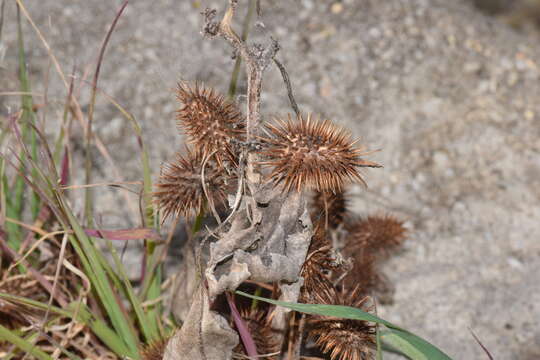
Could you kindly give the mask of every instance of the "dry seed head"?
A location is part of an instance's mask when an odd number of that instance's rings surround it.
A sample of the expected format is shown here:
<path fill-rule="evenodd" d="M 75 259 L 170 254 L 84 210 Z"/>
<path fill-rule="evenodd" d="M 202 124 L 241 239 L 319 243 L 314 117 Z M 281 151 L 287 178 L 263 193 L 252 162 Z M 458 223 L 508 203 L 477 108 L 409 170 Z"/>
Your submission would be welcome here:
<path fill-rule="evenodd" d="M 403 225 L 403 222 L 390 215 L 376 215 L 366 217 L 368 218 L 358 220 L 347 227 L 349 234 L 347 241 L 347 248 L 353 251 L 363 250 L 373 255 L 384 255 L 391 248 L 400 245 L 406 237 L 406 229 Z"/>
<path fill-rule="evenodd" d="M 355 147 L 355 142 L 351 140 L 349 133 L 328 120 L 323 121 L 315 119 L 310 115 L 306 117 L 300 116 L 295 120 L 289 115 L 287 120 L 278 119 L 275 124 L 266 125 L 268 136 L 261 139 L 264 146 L 260 153 L 265 160 L 260 164 L 274 167 L 271 176 L 274 183 L 283 185 L 287 191 L 293 190 L 300 191 L 305 188 L 320 191 L 340 192 L 346 182 L 360 182 L 365 184 L 359 172 L 359 167 L 381 167 L 377 164 L 360 158 L 367 153 L 362 149 Z"/>
<path fill-rule="evenodd" d="M 234 103 L 227 100 L 213 90 L 197 83 L 192 87 L 185 83 L 179 83 L 177 91 L 177 98 L 182 106 L 177 112 L 178 127 L 188 136 L 188 142 L 205 154 L 216 152 L 216 161 L 221 165 L 224 160 L 230 161 L 236 164 L 238 143 L 245 140 L 245 119 Z"/>
<path fill-rule="evenodd" d="M 375 337 L 376 331 L 375 326 L 365 321 L 344 319 L 322 316 L 313 316 L 308 319 L 309 329 L 309 336 L 314 339 L 317 346 L 325 353 L 330 352 L 330 356 L 332 360 L 365 360 L 374 358 Z M 338 292 L 335 288 L 330 292 L 324 292 L 317 294 L 316 299 L 319 304 L 341 305 L 359 308 L 368 312 L 372 310 L 368 305 L 369 299 L 360 295 L 358 288 L 348 293 L 344 290 Z"/>
<path fill-rule="evenodd" d="M 346 226 L 348 233 L 346 245 L 343 249 L 344 254 L 353 258 L 353 268 L 347 275 L 345 279 L 345 284 L 359 286 L 364 294 L 370 293 L 374 291 L 383 290 L 388 286 L 384 276 L 379 272 L 378 265 L 379 261 L 389 254 L 389 251 L 402 243 L 406 235 L 406 229 L 401 221 L 390 215 L 377 215 L 358 220 Z"/>
<path fill-rule="evenodd" d="M 260 309 L 243 309 L 241 312 L 241 316 L 247 326 L 250 333 L 255 343 L 258 353 L 262 355 L 272 354 L 280 351 L 280 339 L 279 332 L 273 329 L 265 311 Z M 236 347 L 235 352 L 245 354 L 245 350 L 240 342 Z M 264 359 L 274 360 L 278 358 L 277 356 L 264 356 Z"/>
<path fill-rule="evenodd" d="M 166 338 L 157 340 L 153 342 L 149 345 L 145 346 L 141 352 L 142 360 L 162 360 L 164 356 L 165 350 L 171 337 Z"/>
<path fill-rule="evenodd" d="M 318 219 L 318 221 L 322 221 L 326 228 L 335 229 L 342 223 L 347 212 L 347 203 L 343 192 L 334 193 L 327 191 L 321 191 L 323 192 L 316 191 L 313 196 L 313 202 L 312 206 L 313 210 L 313 218 Z"/>
<path fill-rule="evenodd" d="M 195 212 L 199 212 L 205 203 L 205 197 L 202 179 L 202 167 L 204 163 L 205 157 L 202 151 L 198 151 L 192 152 L 186 149 L 187 154 L 184 157 L 177 152 L 175 161 L 165 164 L 162 169 L 162 173 L 153 195 L 158 207 L 163 211 L 163 221 L 170 216 L 190 216 Z M 216 205 L 225 203 L 226 196 L 224 189 L 226 185 L 224 171 L 213 161 L 207 161 L 205 169 L 205 182 L 209 197 Z"/>
<path fill-rule="evenodd" d="M 332 255 L 332 250 L 328 247 L 323 247 L 313 252 L 309 253 L 301 269 L 301 275 L 304 280 L 300 295 L 300 302 L 305 303 L 316 303 L 316 296 L 321 293 L 328 292 L 333 290 L 333 286 L 329 276 L 330 271 L 338 269 L 339 266 Z"/>

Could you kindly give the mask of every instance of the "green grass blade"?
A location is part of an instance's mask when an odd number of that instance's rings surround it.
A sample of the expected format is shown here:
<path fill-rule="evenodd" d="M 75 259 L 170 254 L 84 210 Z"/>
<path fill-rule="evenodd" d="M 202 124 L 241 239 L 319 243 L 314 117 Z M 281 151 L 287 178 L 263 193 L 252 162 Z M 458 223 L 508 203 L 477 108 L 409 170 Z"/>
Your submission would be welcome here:
<path fill-rule="evenodd" d="M 433 345 L 421 338 L 409 332 L 395 329 L 381 330 L 381 337 L 384 343 L 399 351 L 399 352 L 413 360 L 451 360 L 451 358 Z"/>
<path fill-rule="evenodd" d="M 381 334 L 381 330 L 379 324 L 377 324 L 376 329 L 376 360 L 383 360 L 383 354 L 381 345 L 382 343 Z"/>
<path fill-rule="evenodd" d="M 130 319 L 126 316 L 120 307 L 115 295 L 103 264 L 99 258 L 99 252 L 73 215 L 67 205 L 63 204 L 63 207 L 68 218 L 71 226 L 76 236 L 71 236 L 70 240 L 82 262 L 85 269 L 85 273 L 89 278 L 106 311 L 110 318 L 112 324 L 118 334 L 125 342 L 130 352 L 130 356 L 135 359 L 139 359 L 137 334 L 136 333 Z"/>
<path fill-rule="evenodd" d="M 275 300 L 265 298 L 248 294 L 240 291 L 236 291 L 237 294 L 294 310 L 303 313 L 357 320 L 368 321 L 384 325 L 390 329 L 381 334 L 381 337 L 384 342 L 392 342 L 391 347 L 399 346 L 397 349 L 408 356 L 409 354 L 418 357 L 410 357 L 414 360 L 451 360 L 451 358 L 425 340 L 385 320 L 356 308 L 345 306 L 317 304 L 309 304 L 291 303 Z"/>
<path fill-rule="evenodd" d="M 1 360 L 10 360 L 15 357 L 17 356 L 17 354 L 22 350 L 16 347 L 11 350 L 11 351 L 4 355 L 4 358 Z M 29 342 L 32 343 L 36 340 L 39 334 L 37 333 L 39 332 L 33 332 L 25 337 L 24 339 Z"/>
<path fill-rule="evenodd" d="M 161 296 L 162 274 L 162 269 L 161 265 L 158 265 L 153 273 L 147 275 L 152 276 L 152 280 L 148 292 L 148 296 L 146 297 L 146 301 L 153 301 L 157 299 Z M 151 330 L 153 334 L 158 334 L 159 339 L 159 326 L 161 321 L 160 316 L 161 312 L 161 301 L 156 303 L 148 306 L 146 311 L 152 330 Z"/>
<path fill-rule="evenodd" d="M 291 303 L 275 300 L 265 298 L 248 294 L 241 291 L 236 291 L 237 294 L 262 301 L 294 310 L 302 313 L 319 315 L 358 320 L 367 321 L 382 324 L 389 327 L 394 327 L 403 330 L 387 321 L 369 313 L 363 311 L 357 308 L 345 306 L 318 304 L 311 304 Z"/>
<path fill-rule="evenodd" d="M 142 135 L 142 130 L 139 124 L 134 117 L 113 98 L 103 92 L 103 94 L 123 115 L 130 123 L 137 138 L 140 149 L 143 172 L 143 193 L 144 215 L 144 223 L 146 227 L 154 228 L 159 231 L 159 220 L 155 214 L 155 210 L 152 204 L 152 186 L 151 171 L 148 153 Z M 156 253 L 156 243 L 148 238 L 146 241 L 146 271 L 144 278 L 141 294 L 141 298 L 145 301 L 151 301 L 161 297 L 162 268 L 157 262 L 154 262 Z M 160 305 L 156 304 L 146 312 L 151 324 L 159 324 L 160 318 Z"/>
<path fill-rule="evenodd" d="M 123 357 L 128 356 L 133 358 L 133 351 L 127 347 L 125 343 L 119 335 L 119 334 L 112 329 L 103 321 L 92 317 L 90 310 L 83 303 L 78 312 L 80 321 L 87 324 L 92 330 L 95 335 L 110 349 L 117 354 Z M 78 304 L 72 304 L 73 308 Z"/>
<path fill-rule="evenodd" d="M 159 339 L 159 333 L 157 323 L 150 322 L 143 309 L 140 300 L 135 293 L 131 284 L 125 271 L 124 266 L 121 262 L 116 250 L 111 241 L 107 241 L 108 247 L 112 255 L 117 270 L 126 292 L 128 298 L 135 313 L 143 335 L 147 343 L 151 343 L 151 342 Z"/>
<path fill-rule="evenodd" d="M 22 116 L 23 139 L 28 142 L 28 136 L 30 136 L 29 142 L 30 140 L 32 159 L 37 162 L 37 138 L 35 132 L 29 128 L 28 124 L 35 124 L 35 115 L 33 109 L 33 102 L 31 94 L 31 87 L 28 75 L 27 62 L 23 36 L 20 12 L 19 8 L 17 8 L 18 49 L 19 65 L 19 77 L 22 95 L 21 98 L 22 107 L 23 111 Z M 38 195 L 33 191 L 30 199 L 31 211 L 34 219 L 37 215 L 40 207 Z"/>
<path fill-rule="evenodd" d="M 9 343 L 13 344 L 29 354 L 40 360 L 53 360 L 53 358 L 41 350 L 33 344 L 25 339 L 17 335 L 12 331 L 11 331 L 0 324 L 0 340 L 6 341 Z"/>

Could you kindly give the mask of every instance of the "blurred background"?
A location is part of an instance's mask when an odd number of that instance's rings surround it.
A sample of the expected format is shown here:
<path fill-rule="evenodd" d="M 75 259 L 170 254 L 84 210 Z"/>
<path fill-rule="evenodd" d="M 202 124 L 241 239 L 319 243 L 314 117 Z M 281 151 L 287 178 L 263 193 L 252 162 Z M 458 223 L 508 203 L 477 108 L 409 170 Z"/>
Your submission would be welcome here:
<path fill-rule="evenodd" d="M 410 237 L 401 251 L 385 265 L 384 272 L 393 288 L 378 311 L 381 316 L 424 336 L 456 359 L 486 359 L 469 330 L 473 330 L 496 359 L 540 359 L 540 129 L 540 0 L 395 0 L 291 1 L 261 0 L 263 26 L 253 26 L 249 36 L 252 41 L 265 41 L 271 34 L 281 43 L 278 59 L 286 66 L 300 110 L 327 117 L 350 129 L 367 149 L 381 149 L 370 157 L 385 167 L 364 172 L 369 188 L 351 188 L 354 199 L 350 209 L 359 214 L 391 213 L 407 221 Z M 115 29 L 105 55 L 98 86 L 133 114 L 143 127 L 143 137 L 149 149 L 155 179 L 161 164 L 181 149 L 183 141 L 176 131 L 174 89 L 178 80 L 200 80 L 225 94 L 234 64 L 231 48 L 221 40 L 202 39 L 202 12 L 207 6 L 223 11 L 225 1 L 131 1 Z M 74 73 L 82 105 L 89 104 L 89 84 L 101 43 L 121 1 L 100 0 L 86 1 L 41 0 L 24 2 L 66 75 Z M 128 122 L 104 95 L 98 95 L 94 127 L 113 164 L 96 147 L 94 182 L 141 181 L 137 142 Z M 38 119 L 48 134 L 54 134 L 60 126 L 66 92 L 46 49 L 27 21 L 22 22 Z M 138 226 L 138 197 L 113 188 L 95 190 L 95 211 L 105 228 Z M 6 1 L 0 41 L 0 92 L 18 91 L 15 1 Z M 269 68 L 264 81 L 263 112 L 266 118 L 291 112 L 282 79 L 277 68 Z M 75 121 L 71 127 L 73 159 L 72 184 L 83 184 L 84 144 L 83 128 Z M 19 108 L 19 97 L 0 95 L 0 119 L 4 128 L 9 111 Z M 125 259 L 137 272 L 139 244 L 132 244 Z M 72 190 L 74 209 L 82 212 L 82 190 Z M 245 15 L 247 1 L 240 0 L 239 20 Z M 239 93 L 245 92 L 245 77 L 241 75 Z"/>

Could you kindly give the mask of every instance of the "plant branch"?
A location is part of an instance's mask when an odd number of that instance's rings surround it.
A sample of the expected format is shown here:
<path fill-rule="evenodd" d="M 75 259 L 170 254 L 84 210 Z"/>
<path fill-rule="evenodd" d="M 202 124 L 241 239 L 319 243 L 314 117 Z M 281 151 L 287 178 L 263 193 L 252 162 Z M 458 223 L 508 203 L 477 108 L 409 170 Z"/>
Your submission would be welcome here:
<path fill-rule="evenodd" d="M 239 56 L 245 61 L 248 82 L 247 97 L 247 108 L 246 125 L 247 140 L 248 144 L 255 140 L 258 136 L 261 122 L 260 105 L 263 72 L 274 58 L 279 49 L 279 43 L 271 37 L 269 45 L 265 47 L 260 44 L 255 44 L 251 47 L 237 35 L 231 25 L 235 12 L 238 0 L 229 0 L 229 6 L 221 21 L 218 23 L 214 21 L 216 14 L 216 10 L 208 9 L 204 12 L 205 20 L 204 35 L 211 37 L 220 36 L 230 43 Z M 248 161 L 247 178 L 250 183 L 257 186 L 260 182 L 260 175 L 254 165 L 258 159 L 255 153 L 249 153 L 247 161 Z"/>

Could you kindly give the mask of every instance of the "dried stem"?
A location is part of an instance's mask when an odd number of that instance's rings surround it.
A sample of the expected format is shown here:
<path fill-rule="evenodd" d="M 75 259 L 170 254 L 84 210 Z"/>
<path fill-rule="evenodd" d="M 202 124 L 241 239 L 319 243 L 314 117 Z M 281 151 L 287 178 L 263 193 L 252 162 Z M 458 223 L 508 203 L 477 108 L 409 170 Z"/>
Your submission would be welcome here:
<path fill-rule="evenodd" d="M 92 129 L 93 118 L 97 92 L 97 87 L 101 66 L 103 62 L 104 55 L 111 36 L 121 15 L 128 4 L 128 0 L 125 0 L 117 12 L 110 27 L 104 39 L 99 52 L 96 68 L 92 84 L 91 99 L 89 104 L 88 119 L 85 130 L 85 150 L 86 154 L 85 163 L 85 181 L 87 184 L 91 183 L 92 159 L 90 150 L 92 138 L 93 138 Z M 91 188 L 87 188 L 85 194 L 85 215 L 87 224 L 91 224 L 92 214 L 92 209 Z"/>
<path fill-rule="evenodd" d="M 205 35 L 212 37 L 219 35 L 229 42 L 236 52 L 245 62 L 248 82 L 247 97 L 247 122 L 246 131 L 248 144 L 254 141 L 259 134 L 259 130 L 261 121 L 260 108 L 260 104 L 263 73 L 276 54 L 279 49 L 279 45 L 275 39 L 270 38 L 270 43 L 266 48 L 259 44 L 248 46 L 236 33 L 232 28 L 231 23 L 234 16 L 238 0 L 229 0 L 229 7 L 220 23 L 213 22 L 217 11 L 207 9 L 205 12 L 205 26 L 204 31 Z M 257 160 L 256 154 L 250 153 L 247 159 L 248 163 L 247 176 L 248 182 L 257 187 L 260 182 L 260 175 L 254 164 Z"/>
<path fill-rule="evenodd" d="M 301 116 L 300 115 L 300 111 L 297 104 L 292 91 L 292 88 L 288 74 L 283 64 L 276 59 L 274 57 L 274 61 L 276 65 L 279 69 L 283 78 L 285 84 L 287 89 L 287 93 L 292 107 L 297 117 Z"/>

